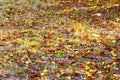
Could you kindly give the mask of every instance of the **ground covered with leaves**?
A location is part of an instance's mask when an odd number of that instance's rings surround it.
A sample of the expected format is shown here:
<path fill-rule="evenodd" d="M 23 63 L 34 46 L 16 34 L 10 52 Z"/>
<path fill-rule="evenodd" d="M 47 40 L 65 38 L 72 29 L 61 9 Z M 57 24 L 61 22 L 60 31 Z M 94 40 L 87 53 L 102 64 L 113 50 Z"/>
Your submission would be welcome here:
<path fill-rule="evenodd" d="M 91 6 L 84 3 L 81 3 L 80 0 L 4 0 L 0 0 L 0 79 L 5 80 L 119 80 L 120 78 L 120 8 L 119 4 L 109 5 L 110 3 L 106 5 L 104 1 L 97 6 L 95 5 Z"/>

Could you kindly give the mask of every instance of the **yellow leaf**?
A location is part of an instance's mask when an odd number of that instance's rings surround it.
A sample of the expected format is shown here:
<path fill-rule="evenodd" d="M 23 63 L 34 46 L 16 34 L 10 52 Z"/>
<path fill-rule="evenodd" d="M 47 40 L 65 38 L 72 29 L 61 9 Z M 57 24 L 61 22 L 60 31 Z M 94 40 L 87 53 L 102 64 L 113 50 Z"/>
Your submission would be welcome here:
<path fill-rule="evenodd" d="M 85 72 L 85 73 L 88 77 L 92 77 L 92 74 L 89 72 Z"/>
<path fill-rule="evenodd" d="M 90 72 L 93 73 L 97 71 L 96 69 L 91 69 Z"/>
<path fill-rule="evenodd" d="M 85 70 L 90 70 L 90 67 L 89 66 L 85 66 Z"/>
<path fill-rule="evenodd" d="M 60 73 L 56 73 L 56 76 L 59 77 L 61 76 Z"/>
<path fill-rule="evenodd" d="M 71 80 L 71 76 L 67 76 L 67 79 L 70 80 Z"/>
<path fill-rule="evenodd" d="M 92 34 L 92 36 L 96 37 L 100 37 L 99 36 L 98 34 Z"/>
<path fill-rule="evenodd" d="M 55 61 L 52 61 L 53 66 L 55 63 Z"/>
<path fill-rule="evenodd" d="M 48 73 L 48 70 L 46 69 L 42 71 L 44 72 L 42 73 Z"/>
<path fill-rule="evenodd" d="M 9 56 L 5 55 L 7 56 L 4 56 L 5 59 L 9 59 Z"/>
<path fill-rule="evenodd" d="M 115 66 L 117 65 L 117 62 L 113 62 L 112 65 Z"/>
<path fill-rule="evenodd" d="M 94 9 L 98 6 L 94 5 L 96 6 L 92 6 L 92 9 Z"/>
<path fill-rule="evenodd" d="M 114 36 L 111 36 L 109 35 L 105 37 L 108 39 L 115 39 Z"/>
<path fill-rule="evenodd" d="M 88 65 L 92 63 L 89 61 L 86 62 L 87 66 Z"/>
<path fill-rule="evenodd" d="M 118 55 L 113 51 L 111 51 L 111 55 L 115 57 Z"/>
<path fill-rule="evenodd" d="M 61 74 L 64 74 L 66 72 L 63 70 L 64 69 L 60 70 Z"/>

